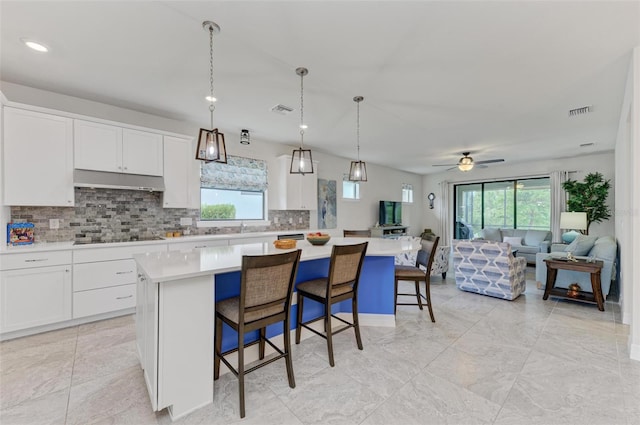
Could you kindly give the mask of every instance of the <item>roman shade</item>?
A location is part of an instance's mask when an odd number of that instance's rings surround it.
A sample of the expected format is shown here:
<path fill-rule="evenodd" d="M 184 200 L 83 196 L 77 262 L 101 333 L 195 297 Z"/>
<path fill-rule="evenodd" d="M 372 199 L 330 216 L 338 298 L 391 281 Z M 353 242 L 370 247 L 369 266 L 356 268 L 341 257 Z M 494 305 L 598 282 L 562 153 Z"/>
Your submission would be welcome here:
<path fill-rule="evenodd" d="M 267 176 L 267 161 L 228 155 L 226 164 L 213 162 L 203 164 L 201 170 L 201 187 L 232 190 L 257 191 L 265 191 L 268 185 Z"/>

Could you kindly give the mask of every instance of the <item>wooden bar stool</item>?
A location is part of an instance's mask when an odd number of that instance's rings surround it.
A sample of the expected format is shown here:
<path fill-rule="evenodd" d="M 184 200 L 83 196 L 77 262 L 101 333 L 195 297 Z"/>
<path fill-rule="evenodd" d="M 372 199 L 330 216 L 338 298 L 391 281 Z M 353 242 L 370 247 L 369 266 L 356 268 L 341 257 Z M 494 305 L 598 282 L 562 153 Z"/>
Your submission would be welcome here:
<path fill-rule="evenodd" d="M 290 319 L 291 298 L 300 258 L 301 250 L 297 250 L 280 254 L 252 256 L 242 256 L 242 262 L 240 295 L 216 303 L 215 328 L 214 381 L 219 378 L 221 360 L 239 380 L 240 417 L 245 418 L 244 375 L 284 357 L 285 358 L 289 386 L 294 389 L 295 383 L 291 357 Z M 259 342 L 259 359 L 263 360 L 265 356 L 265 342 L 269 344 L 279 355 L 246 370 L 244 363 L 244 348 Z M 278 322 L 283 322 L 284 350 L 279 348 L 266 338 L 266 326 Z M 238 347 L 221 353 L 222 341 L 223 323 L 227 324 L 238 333 Z M 259 340 L 244 345 L 244 333 L 259 330 Z M 236 370 L 223 356 L 238 351 L 238 364 Z"/>
<path fill-rule="evenodd" d="M 417 253 L 415 266 L 395 265 L 395 299 L 394 314 L 396 313 L 398 305 L 418 305 L 421 311 L 423 308 L 423 298 L 426 302 L 432 322 L 435 322 L 430 295 L 430 275 L 437 246 L 439 241 L 439 236 L 432 240 L 421 239 L 422 248 Z M 415 284 L 415 293 L 398 293 L 398 281 L 413 281 Z M 398 295 L 405 296 L 416 296 L 417 303 L 398 303 Z M 425 281 L 425 296 L 420 293 L 420 282 Z"/>
<path fill-rule="evenodd" d="M 329 363 L 333 368 L 334 362 L 332 336 L 349 328 L 354 328 L 358 349 L 363 349 L 360 333 L 357 308 L 357 292 L 359 279 L 368 243 L 368 242 L 352 245 L 333 246 L 329 268 L 328 277 L 301 282 L 296 287 L 298 296 L 296 338 L 296 344 L 300 344 L 301 328 L 303 327 L 326 339 L 328 349 Z M 302 322 L 305 297 L 320 303 L 324 306 L 324 315 Z M 348 322 L 332 314 L 331 305 L 348 299 L 352 299 L 352 323 Z M 320 320 L 324 320 L 324 335 L 307 325 Z M 331 329 L 331 323 L 332 317 L 347 325 L 335 331 Z"/>

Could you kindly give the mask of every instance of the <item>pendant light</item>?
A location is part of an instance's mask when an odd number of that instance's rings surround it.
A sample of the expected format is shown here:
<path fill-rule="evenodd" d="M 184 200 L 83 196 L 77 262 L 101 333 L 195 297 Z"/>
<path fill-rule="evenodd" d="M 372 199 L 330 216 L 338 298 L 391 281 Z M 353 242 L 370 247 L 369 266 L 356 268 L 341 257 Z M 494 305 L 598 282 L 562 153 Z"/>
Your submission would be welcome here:
<path fill-rule="evenodd" d="M 356 96 L 352 99 L 357 103 L 357 161 L 351 161 L 350 170 L 348 180 L 351 181 L 358 181 L 367 182 L 367 177 L 366 166 L 365 162 L 361 161 L 359 156 L 360 150 L 360 102 L 365 99 L 361 96 Z"/>
<path fill-rule="evenodd" d="M 209 101 L 210 119 L 210 129 L 200 129 L 196 154 L 196 159 L 208 162 L 212 162 L 227 163 L 227 159 L 224 134 L 215 129 L 213 123 L 213 116 L 215 108 L 214 103 L 216 100 L 213 89 L 213 33 L 220 33 L 220 27 L 215 23 L 211 21 L 204 21 L 202 25 L 204 29 L 209 31 L 210 59 L 210 95 L 205 98 Z"/>
<path fill-rule="evenodd" d="M 299 149 L 293 149 L 292 158 L 290 169 L 290 174 L 314 174 L 312 156 L 310 149 L 304 149 L 304 130 L 308 127 L 304 122 L 304 89 L 303 82 L 304 76 L 308 74 L 308 68 L 300 67 L 295 70 L 296 74 L 300 76 L 301 85 L 300 108 L 300 139 L 301 141 Z"/>

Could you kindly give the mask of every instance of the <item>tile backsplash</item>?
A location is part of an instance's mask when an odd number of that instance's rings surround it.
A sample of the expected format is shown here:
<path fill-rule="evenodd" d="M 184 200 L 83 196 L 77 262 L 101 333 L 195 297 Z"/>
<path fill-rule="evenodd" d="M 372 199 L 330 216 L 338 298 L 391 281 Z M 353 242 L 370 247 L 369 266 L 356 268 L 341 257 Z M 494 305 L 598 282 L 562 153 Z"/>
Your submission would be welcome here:
<path fill-rule="evenodd" d="M 128 239 L 132 237 L 145 238 L 156 236 L 163 236 L 168 232 L 179 232 L 185 235 L 226 234 L 238 233 L 293 230 L 304 230 L 309 228 L 310 218 L 309 211 L 295 210 L 268 210 L 268 219 L 272 224 L 262 226 L 208 227 L 198 228 L 195 224 L 199 217 L 199 209 L 162 209 L 162 193 L 127 190 L 107 189 L 75 188 L 75 207 L 41 207 L 19 206 L 11 207 L 11 219 L 17 222 L 26 221 L 35 223 L 35 240 L 41 242 L 82 241 L 107 241 Z M 59 229 L 49 229 L 49 219 L 59 219 Z M 190 218 L 193 224 L 185 226 L 180 224 L 180 218 Z"/>

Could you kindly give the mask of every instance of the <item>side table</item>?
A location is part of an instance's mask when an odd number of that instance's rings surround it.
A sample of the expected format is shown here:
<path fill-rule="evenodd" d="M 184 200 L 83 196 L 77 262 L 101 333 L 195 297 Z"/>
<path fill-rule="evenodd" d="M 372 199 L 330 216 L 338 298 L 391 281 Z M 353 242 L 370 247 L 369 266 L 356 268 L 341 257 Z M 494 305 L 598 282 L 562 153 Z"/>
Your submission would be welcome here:
<path fill-rule="evenodd" d="M 544 260 L 547 266 L 547 275 L 545 291 L 543 296 L 543 300 L 547 300 L 550 295 L 562 298 L 575 300 L 593 304 L 597 304 L 599 310 L 604 312 L 604 299 L 601 287 L 601 272 L 604 262 L 599 260 L 591 262 L 584 260 L 573 261 L 562 258 L 557 259 L 549 258 Z M 554 288 L 557 275 L 559 269 L 590 273 L 590 278 L 592 289 L 592 293 L 581 291 L 574 295 L 569 295 L 568 289 Z"/>

